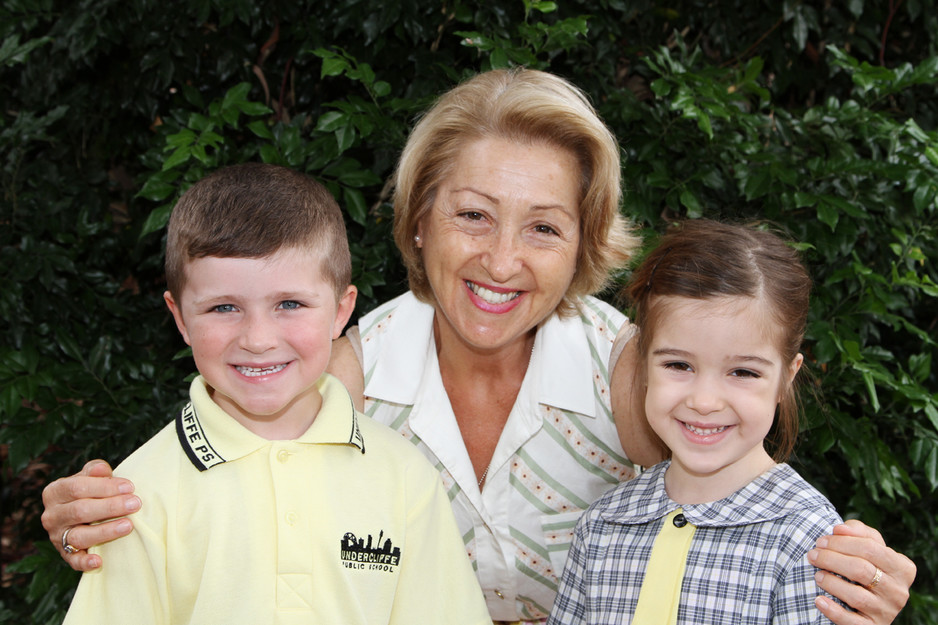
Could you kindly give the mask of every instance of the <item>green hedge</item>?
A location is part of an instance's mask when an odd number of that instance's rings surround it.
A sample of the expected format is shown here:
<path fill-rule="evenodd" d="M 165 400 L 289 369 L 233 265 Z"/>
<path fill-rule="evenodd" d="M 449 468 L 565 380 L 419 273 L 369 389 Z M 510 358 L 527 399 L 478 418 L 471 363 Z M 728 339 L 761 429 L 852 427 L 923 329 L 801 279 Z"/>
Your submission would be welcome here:
<path fill-rule="evenodd" d="M 882 531 L 890 545 L 912 557 L 920 570 L 902 623 L 938 623 L 938 504 L 938 400 L 935 363 L 938 316 L 938 93 L 938 11 L 928 2 L 797 2 L 676 0 L 670 3 L 612 0 L 495 3 L 415 0 L 284 2 L 200 0 L 170 5 L 149 0 L 7 0 L 0 9 L 0 329 L 0 451 L 3 461 L 3 569 L 0 619 L 20 623 L 59 622 L 77 578 L 57 557 L 39 525 L 41 487 L 96 456 L 116 463 L 158 429 L 180 404 L 193 365 L 161 302 L 163 227 L 175 198 L 191 183 L 220 165 L 252 160 L 280 163 L 309 172 L 327 184 L 347 211 L 360 313 L 404 290 L 407 281 L 390 238 L 389 174 L 416 115 L 457 80 L 483 69 L 521 64 L 563 74 L 588 92 L 622 144 L 626 193 L 623 209 L 653 240 L 669 221 L 685 216 L 769 220 L 799 240 L 816 282 L 805 354 L 813 374 L 800 447 L 792 463 L 831 498 L 845 517 L 858 517 Z"/>

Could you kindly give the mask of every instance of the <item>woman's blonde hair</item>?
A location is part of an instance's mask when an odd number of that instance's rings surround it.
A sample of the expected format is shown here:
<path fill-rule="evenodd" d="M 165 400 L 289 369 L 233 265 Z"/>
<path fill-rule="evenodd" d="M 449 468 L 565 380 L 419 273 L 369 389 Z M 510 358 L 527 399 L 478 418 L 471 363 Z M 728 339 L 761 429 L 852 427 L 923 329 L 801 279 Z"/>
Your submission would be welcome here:
<path fill-rule="evenodd" d="M 581 184 L 579 213 L 581 242 L 578 250 L 576 272 L 558 309 L 561 314 L 573 312 L 575 298 L 600 291 L 607 286 L 611 272 L 625 266 L 640 242 L 619 211 L 621 193 L 619 149 L 616 140 L 579 89 L 560 77 L 536 69 L 491 70 L 475 76 L 443 95 L 423 116 L 410 135 L 398 164 L 394 197 L 394 237 L 408 272 L 410 288 L 422 301 L 433 302 L 433 296 L 420 251 L 414 240 L 419 222 L 431 209 L 441 183 L 450 175 L 461 151 L 471 142 L 491 138 L 526 144 L 542 143 L 569 151 L 579 163 Z"/>

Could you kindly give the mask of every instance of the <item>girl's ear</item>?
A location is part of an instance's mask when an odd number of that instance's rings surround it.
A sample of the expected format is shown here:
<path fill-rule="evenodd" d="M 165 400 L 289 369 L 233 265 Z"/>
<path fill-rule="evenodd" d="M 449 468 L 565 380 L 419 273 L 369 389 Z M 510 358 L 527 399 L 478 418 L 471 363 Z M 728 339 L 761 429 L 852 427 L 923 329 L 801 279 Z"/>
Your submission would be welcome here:
<path fill-rule="evenodd" d="M 798 353 L 789 365 L 787 373 L 787 380 L 784 388 L 787 389 L 793 382 L 804 361 L 804 357 L 802 353 Z M 781 394 L 784 395 L 784 389 Z"/>
<path fill-rule="evenodd" d="M 795 377 L 803 364 L 804 358 L 803 354 L 798 353 L 792 361 L 789 367 L 789 383 L 792 383 Z"/>

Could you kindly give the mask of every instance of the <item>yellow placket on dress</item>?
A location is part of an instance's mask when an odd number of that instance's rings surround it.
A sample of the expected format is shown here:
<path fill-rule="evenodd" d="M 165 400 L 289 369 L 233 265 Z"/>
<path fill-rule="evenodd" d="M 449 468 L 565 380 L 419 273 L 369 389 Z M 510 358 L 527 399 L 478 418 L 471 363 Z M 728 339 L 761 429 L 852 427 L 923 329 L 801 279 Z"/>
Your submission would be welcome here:
<path fill-rule="evenodd" d="M 632 621 L 633 625 L 676 625 L 682 583 L 688 553 L 696 527 L 688 522 L 680 508 L 668 515 L 654 543 L 640 592 L 635 614 Z"/>

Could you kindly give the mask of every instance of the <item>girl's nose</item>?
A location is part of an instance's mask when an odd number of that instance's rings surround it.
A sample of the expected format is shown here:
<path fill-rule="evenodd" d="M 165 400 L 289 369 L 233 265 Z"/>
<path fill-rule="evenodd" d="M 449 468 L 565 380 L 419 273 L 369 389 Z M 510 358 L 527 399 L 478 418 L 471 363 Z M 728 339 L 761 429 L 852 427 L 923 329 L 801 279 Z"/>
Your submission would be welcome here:
<path fill-rule="evenodd" d="M 694 385 L 687 396 L 686 402 L 687 406 L 699 414 L 704 415 L 719 411 L 724 407 L 724 402 L 716 385 L 703 379 L 699 379 Z"/>

